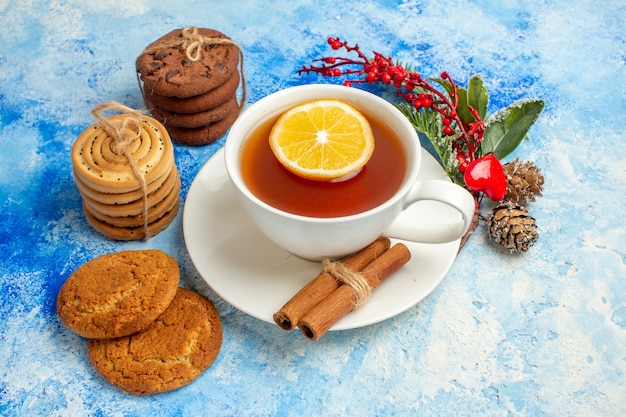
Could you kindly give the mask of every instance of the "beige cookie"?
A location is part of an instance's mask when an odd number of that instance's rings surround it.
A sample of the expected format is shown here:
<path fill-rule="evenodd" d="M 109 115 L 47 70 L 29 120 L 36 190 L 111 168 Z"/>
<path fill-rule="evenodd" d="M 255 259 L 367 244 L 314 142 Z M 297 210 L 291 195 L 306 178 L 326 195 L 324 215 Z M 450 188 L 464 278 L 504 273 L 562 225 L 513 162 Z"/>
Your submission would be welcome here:
<path fill-rule="evenodd" d="M 107 338 L 125 336 L 139 331 L 147 327 L 169 306 L 175 295 L 179 284 L 180 272 L 176 260 L 161 250 L 136 250 L 102 255 L 80 266 L 66 281 L 61 288 L 57 297 L 57 312 L 63 324 L 81 336 L 88 338 Z"/>
<path fill-rule="evenodd" d="M 74 179 L 81 196 L 86 196 L 92 200 L 105 204 L 127 204 L 140 199 L 143 197 L 143 191 L 140 187 L 136 190 L 122 193 L 105 192 L 100 192 L 92 189 L 86 184 L 76 172 L 74 172 Z M 162 187 L 173 187 L 175 181 L 178 176 L 178 172 L 173 162 L 172 168 L 162 176 L 156 179 L 151 183 L 147 185 L 146 190 L 148 194 L 152 194 L 158 189 Z"/>
<path fill-rule="evenodd" d="M 95 216 L 83 202 L 83 208 L 86 220 L 94 229 L 109 239 L 123 241 L 138 240 L 146 238 L 143 225 L 135 227 L 119 227 L 100 220 Z M 148 230 L 149 238 L 156 235 L 167 228 L 177 215 L 181 201 L 178 198 L 173 208 L 161 217 L 153 221 L 148 224 Z"/>
<path fill-rule="evenodd" d="M 92 199 L 85 194 L 82 194 L 83 200 L 90 210 L 98 212 L 108 216 L 116 217 L 135 216 L 141 215 L 144 211 L 144 203 L 143 198 L 136 200 L 126 204 L 105 204 Z M 153 211 L 157 205 L 162 207 L 164 201 L 166 204 L 179 197 L 180 185 L 180 180 L 177 173 L 172 182 L 170 181 L 147 196 L 148 201 L 148 212 Z"/>
<path fill-rule="evenodd" d="M 96 370 L 110 383 L 128 392 L 135 394 L 151 394 L 174 390 L 190 383 L 213 364 L 220 350 L 223 336 L 221 321 L 215 306 L 203 296 L 191 290 L 179 288 L 175 297 L 166 311 L 162 314 L 145 330 L 126 337 L 111 339 L 90 340 L 88 344 L 89 357 Z"/>
<path fill-rule="evenodd" d="M 114 151 L 116 148 L 114 139 L 98 124 L 94 124 L 79 135 L 73 146 L 71 156 L 75 174 L 90 188 L 96 191 L 104 193 L 123 193 L 135 191 L 141 188 L 141 183 L 127 157 Z M 140 137 L 132 142 L 130 149 L 130 154 L 138 169 L 142 173 L 147 184 L 151 184 L 171 171 L 174 158 L 173 153 L 173 146 L 166 128 L 162 124 L 152 117 L 144 116 L 141 125 Z M 125 116 L 123 114 L 110 117 L 111 123 L 120 123 Z M 137 132 L 127 132 L 132 134 Z"/>
<path fill-rule="evenodd" d="M 88 199 L 84 199 L 83 202 L 85 209 L 98 220 L 112 226 L 126 228 L 143 227 L 144 223 L 143 213 L 136 215 L 109 215 L 102 213 L 92 206 L 90 206 Z M 180 182 L 175 186 L 172 190 L 164 199 L 154 204 L 149 204 L 149 208 L 147 214 L 147 220 L 149 224 L 153 223 L 162 218 L 168 213 L 176 209 L 180 202 L 179 194 L 180 190 Z"/>

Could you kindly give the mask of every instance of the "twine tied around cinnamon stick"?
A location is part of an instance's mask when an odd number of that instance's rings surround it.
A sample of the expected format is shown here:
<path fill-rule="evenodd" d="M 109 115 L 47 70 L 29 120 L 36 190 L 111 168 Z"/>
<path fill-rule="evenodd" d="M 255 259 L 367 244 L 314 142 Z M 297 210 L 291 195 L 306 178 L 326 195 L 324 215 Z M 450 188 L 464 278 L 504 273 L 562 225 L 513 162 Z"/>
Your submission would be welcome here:
<path fill-rule="evenodd" d="M 342 283 L 351 287 L 355 295 L 355 300 L 353 310 L 356 310 L 362 306 L 372 294 L 372 288 L 360 272 L 352 269 L 341 262 L 334 262 L 324 258 L 323 263 L 323 271 L 329 273 Z"/>
<path fill-rule="evenodd" d="M 275 323 L 285 330 L 291 330 L 295 328 L 300 320 L 309 312 L 339 287 L 342 283 L 331 274 L 322 270 L 319 275 L 308 283 L 280 308 L 273 316 Z M 387 238 L 381 237 L 361 250 L 353 254 L 335 262 L 341 262 L 345 267 L 355 271 L 360 271 L 379 256 L 390 248 L 391 241 Z"/>
<path fill-rule="evenodd" d="M 202 49 L 204 46 L 223 45 L 235 46 L 238 49 L 240 72 L 242 88 L 242 96 L 239 106 L 241 111 L 245 105 L 247 96 L 246 82 L 244 68 L 244 57 L 243 50 L 239 44 L 227 38 L 206 37 L 201 34 L 196 26 L 190 26 L 181 29 L 181 38 L 170 43 L 156 45 L 151 48 L 147 48 L 141 53 L 143 54 L 156 52 L 164 48 L 174 48 L 179 47 L 185 51 L 186 56 L 190 61 L 195 62 L 199 61 L 202 57 Z"/>
<path fill-rule="evenodd" d="M 339 287 L 314 307 L 299 320 L 298 325 L 305 337 L 312 340 L 317 340 L 338 321 L 348 313 L 353 310 L 358 302 L 356 292 L 348 285 L 340 285 Z M 410 252 L 404 244 L 397 243 L 377 257 L 359 272 L 372 292 L 396 271 L 410 260 Z"/>
<path fill-rule="evenodd" d="M 392 246 L 389 238 L 381 237 L 358 252 L 338 261 L 324 260 L 322 272 L 302 288 L 273 315 L 275 323 L 285 330 L 291 330 L 297 325 L 308 339 L 317 340 L 338 321 L 347 314 L 362 306 L 368 299 L 374 290 L 411 259 L 410 250 L 402 242 Z"/>
<path fill-rule="evenodd" d="M 115 154 L 124 156 L 128 162 L 135 176 L 138 180 L 141 188 L 143 205 L 142 214 L 144 234 L 144 240 L 149 239 L 148 214 L 148 189 L 145 177 L 132 156 L 131 147 L 132 143 L 141 137 L 143 114 L 136 110 L 115 102 L 107 102 L 95 106 L 92 110 L 92 115 L 97 119 L 99 124 L 109 135 L 114 140 L 111 149 Z M 123 113 L 123 117 L 114 121 L 103 116 L 102 112 L 106 110 L 113 110 Z"/>

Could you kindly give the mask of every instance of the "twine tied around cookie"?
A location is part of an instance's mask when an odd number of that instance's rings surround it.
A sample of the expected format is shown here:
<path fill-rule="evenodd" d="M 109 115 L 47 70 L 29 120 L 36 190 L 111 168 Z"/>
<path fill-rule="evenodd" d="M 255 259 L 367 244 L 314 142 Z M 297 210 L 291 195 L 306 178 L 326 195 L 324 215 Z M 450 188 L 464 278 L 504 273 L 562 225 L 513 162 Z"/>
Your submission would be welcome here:
<path fill-rule="evenodd" d="M 135 176 L 139 181 L 142 192 L 143 210 L 142 214 L 144 233 L 144 239 L 147 240 L 150 236 L 148 224 L 148 189 L 146 180 L 144 174 L 139 168 L 131 152 L 131 146 L 133 142 L 141 137 L 142 127 L 142 120 L 143 114 L 136 110 L 115 102 L 107 102 L 95 106 L 92 110 L 92 115 L 98 120 L 99 124 L 109 135 L 114 140 L 111 149 L 115 154 L 124 156 L 128 162 Z M 123 118 L 113 121 L 103 116 L 102 112 L 106 110 L 111 110 L 123 113 Z"/>
<path fill-rule="evenodd" d="M 362 274 L 351 269 L 341 262 L 331 261 L 328 259 L 323 259 L 323 271 L 330 274 L 341 282 L 349 286 L 354 292 L 356 298 L 353 309 L 356 310 L 362 306 L 369 298 L 372 292 L 372 288 Z"/>
<path fill-rule="evenodd" d="M 228 38 L 207 37 L 199 33 L 199 29 L 195 26 L 189 26 L 181 30 L 181 39 L 169 43 L 157 45 L 151 48 L 146 48 L 143 52 L 143 54 L 155 52 L 164 48 L 172 48 L 179 47 L 185 51 L 186 56 L 190 61 L 195 62 L 199 61 L 202 57 L 202 49 L 204 46 L 223 45 L 235 46 L 238 50 L 240 71 L 242 90 L 242 95 L 239 107 L 242 111 L 247 99 L 247 92 L 244 68 L 244 56 L 243 51 L 240 45 Z"/>

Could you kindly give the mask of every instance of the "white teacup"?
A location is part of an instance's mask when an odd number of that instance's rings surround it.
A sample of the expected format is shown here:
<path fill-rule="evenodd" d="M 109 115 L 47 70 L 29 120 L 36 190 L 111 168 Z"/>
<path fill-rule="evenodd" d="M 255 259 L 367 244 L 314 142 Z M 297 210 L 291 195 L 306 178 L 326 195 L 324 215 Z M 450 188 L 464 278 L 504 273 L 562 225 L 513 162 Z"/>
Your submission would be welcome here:
<path fill-rule="evenodd" d="M 244 111 L 230 129 L 225 145 L 225 162 L 228 174 L 236 190 L 236 194 L 244 209 L 258 228 L 272 241 L 289 252 L 303 258 L 314 260 L 340 257 L 356 252 L 382 235 L 421 243 L 447 243 L 461 238 L 468 229 L 474 210 L 474 201 L 470 193 L 463 188 L 450 182 L 441 180 L 417 181 L 421 164 L 422 150 L 417 133 L 406 117 L 389 102 L 371 93 L 355 88 L 336 85 L 309 84 L 285 89 L 269 95 L 258 101 Z M 241 172 L 241 152 L 243 144 L 264 121 L 277 116 L 297 104 L 323 98 L 339 99 L 351 104 L 365 113 L 374 115 L 396 132 L 404 147 L 408 161 L 404 180 L 395 194 L 383 204 L 361 213 L 342 217 L 328 218 L 316 218 L 292 214 L 273 207 L 256 197 L 245 184 Z M 417 221 L 415 227 L 410 228 L 388 229 L 403 210 L 420 200 L 432 200 L 444 203 L 456 209 L 461 214 L 461 220 L 451 224 L 435 225 Z"/>

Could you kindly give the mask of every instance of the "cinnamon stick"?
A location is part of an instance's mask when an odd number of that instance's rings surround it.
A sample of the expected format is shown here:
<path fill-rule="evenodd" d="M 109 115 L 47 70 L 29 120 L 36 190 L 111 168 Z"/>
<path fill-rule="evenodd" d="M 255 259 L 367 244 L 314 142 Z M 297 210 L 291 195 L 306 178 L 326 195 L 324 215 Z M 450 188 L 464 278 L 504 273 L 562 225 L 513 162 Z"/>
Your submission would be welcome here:
<path fill-rule="evenodd" d="M 337 279 L 327 272 L 322 272 L 299 291 L 279 310 L 273 315 L 274 321 L 282 328 L 286 330 L 291 330 L 296 327 L 297 323 L 314 307 L 339 287 L 341 284 Z M 360 251 L 341 260 L 342 263 L 354 271 L 360 271 L 390 247 L 390 242 L 388 238 L 381 237 Z"/>
<path fill-rule="evenodd" d="M 354 308 L 357 301 L 355 291 L 348 285 L 342 285 L 310 311 L 298 322 L 298 326 L 306 337 L 312 340 L 317 340 L 331 327 Z M 398 243 L 381 255 L 362 270 L 361 274 L 372 290 L 376 288 L 402 266 L 408 262 L 411 256 L 407 247 L 403 243 Z"/>

